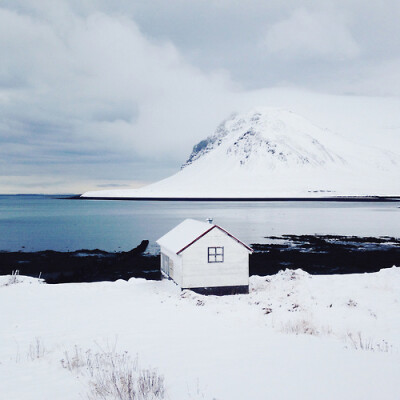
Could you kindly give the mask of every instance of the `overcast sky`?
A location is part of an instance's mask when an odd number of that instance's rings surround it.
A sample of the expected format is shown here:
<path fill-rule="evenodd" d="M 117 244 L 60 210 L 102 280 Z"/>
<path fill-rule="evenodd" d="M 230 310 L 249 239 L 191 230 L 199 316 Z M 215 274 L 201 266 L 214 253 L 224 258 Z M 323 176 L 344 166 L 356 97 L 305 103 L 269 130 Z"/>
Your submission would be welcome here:
<path fill-rule="evenodd" d="M 217 124 L 233 112 L 245 111 L 255 106 L 273 105 L 288 107 L 345 135 L 352 129 L 356 138 L 364 134 L 400 136 L 400 4 L 398 0 L 377 1 L 351 0 L 317 1 L 151 0 L 57 0 L 0 0 L 0 193 L 80 193 L 84 191 L 117 187 L 132 187 L 168 176 L 179 169 L 195 143 L 213 133 Z M 353 122 L 341 125 L 342 112 Z"/>

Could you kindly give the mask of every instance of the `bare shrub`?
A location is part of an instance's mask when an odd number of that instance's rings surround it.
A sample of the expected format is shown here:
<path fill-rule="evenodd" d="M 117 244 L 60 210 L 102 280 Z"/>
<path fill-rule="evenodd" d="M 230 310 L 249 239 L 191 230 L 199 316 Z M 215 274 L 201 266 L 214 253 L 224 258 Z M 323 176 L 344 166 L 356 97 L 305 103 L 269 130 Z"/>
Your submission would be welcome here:
<path fill-rule="evenodd" d="M 9 286 L 11 285 L 20 283 L 22 281 L 19 278 L 19 270 L 13 270 L 8 280 L 3 286 Z"/>
<path fill-rule="evenodd" d="M 387 341 L 383 340 L 379 342 L 375 342 L 373 339 L 364 337 L 360 331 L 355 334 L 348 332 L 345 338 L 345 341 L 348 342 L 353 349 L 358 350 L 384 352 L 389 352 L 394 348 Z"/>
<path fill-rule="evenodd" d="M 318 336 L 319 332 L 314 325 L 310 322 L 304 319 L 296 321 L 289 321 L 282 325 L 282 327 L 281 331 L 285 333 L 298 335 L 301 334 L 305 334 L 314 336 Z"/>
<path fill-rule="evenodd" d="M 64 355 L 65 358 L 61 360 L 62 367 L 67 369 L 71 372 L 76 372 L 81 373 L 80 369 L 83 367 L 89 368 L 87 369 L 90 370 L 90 355 L 87 353 L 90 353 L 90 350 L 84 353 L 83 353 L 82 349 L 75 345 L 74 350 L 71 354 L 65 350 Z"/>
<path fill-rule="evenodd" d="M 20 276 L 20 271 L 18 270 L 12 270 L 11 274 L 6 282 L 2 284 L 0 284 L 0 287 L 4 287 L 13 285 L 21 283 L 25 282 L 24 281 L 25 276 Z M 40 283 L 44 283 L 44 279 L 41 278 L 41 272 L 40 272 L 38 277 L 37 280 Z M 29 283 L 32 283 L 32 281 L 29 281 Z"/>
<path fill-rule="evenodd" d="M 34 361 L 34 360 L 42 358 L 46 354 L 46 350 L 42 341 L 40 338 L 35 338 L 34 342 L 29 345 L 28 353 L 27 355 L 29 360 Z"/>
<path fill-rule="evenodd" d="M 115 351 L 93 353 L 91 350 L 84 351 L 75 345 L 72 355 L 65 351 L 65 357 L 61 361 L 61 365 L 73 373 L 89 377 L 89 391 L 88 396 L 89 400 L 96 400 L 100 399 L 107 400 L 115 399 L 122 400 L 160 400 L 165 398 L 165 394 L 164 377 L 155 370 L 147 369 L 143 369 L 139 367 L 137 357 L 133 359 L 127 352 L 119 353 Z"/>
<path fill-rule="evenodd" d="M 354 349 L 359 349 L 364 350 L 373 351 L 373 346 L 371 338 L 367 339 L 363 338 L 361 332 L 359 332 L 355 335 L 348 331 L 347 336 L 349 343 L 350 343 Z"/>
<path fill-rule="evenodd" d="M 288 334 L 293 334 L 298 335 L 302 334 L 314 336 L 327 336 L 332 335 L 333 331 L 332 332 L 332 327 L 328 326 L 321 326 L 317 327 L 309 321 L 305 319 L 302 319 L 294 321 L 287 321 L 285 324 L 281 324 L 281 332 Z"/>
<path fill-rule="evenodd" d="M 144 396 L 143 399 L 147 398 L 145 395 L 148 393 L 152 393 L 155 399 L 160 399 L 164 398 L 165 393 L 164 384 L 164 378 L 157 373 L 155 370 L 142 370 L 139 377 L 138 382 L 138 386 L 139 392 Z"/>

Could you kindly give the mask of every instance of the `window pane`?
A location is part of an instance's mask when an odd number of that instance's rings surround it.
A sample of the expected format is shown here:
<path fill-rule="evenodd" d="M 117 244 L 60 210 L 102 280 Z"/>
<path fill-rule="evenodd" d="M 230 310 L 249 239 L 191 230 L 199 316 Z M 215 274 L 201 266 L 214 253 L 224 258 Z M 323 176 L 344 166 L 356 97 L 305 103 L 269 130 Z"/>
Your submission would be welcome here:
<path fill-rule="evenodd" d="M 208 262 L 211 263 L 220 262 L 224 262 L 224 248 L 222 247 L 209 247 L 208 250 Z"/>

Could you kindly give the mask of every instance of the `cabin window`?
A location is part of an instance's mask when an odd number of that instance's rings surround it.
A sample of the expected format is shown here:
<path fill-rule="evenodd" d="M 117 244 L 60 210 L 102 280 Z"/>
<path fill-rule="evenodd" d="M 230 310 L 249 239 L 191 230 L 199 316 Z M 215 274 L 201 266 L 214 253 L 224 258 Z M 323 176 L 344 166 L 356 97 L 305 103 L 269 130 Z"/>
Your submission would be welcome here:
<path fill-rule="evenodd" d="M 220 263 L 224 262 L 224 247 L 208 247 L 208 263 Z"/>

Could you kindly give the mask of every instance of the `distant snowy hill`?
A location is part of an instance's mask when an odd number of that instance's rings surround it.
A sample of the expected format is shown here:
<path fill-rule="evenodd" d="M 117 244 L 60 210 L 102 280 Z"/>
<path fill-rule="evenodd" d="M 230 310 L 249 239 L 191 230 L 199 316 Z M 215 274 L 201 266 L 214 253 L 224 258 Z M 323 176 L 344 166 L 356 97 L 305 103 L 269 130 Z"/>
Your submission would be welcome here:
<path fill-rule="evenodd" d="M 87 192 L 83 197 L 144 197 L 227 198 L 231 197 L 244 198 L 353 196 L 400 196 L 400 155 L 395 153 L 353 142 L 335 133 L 317 126 L 299 115 L 283 109 L 269 108 L 259 108 L 245 114 L 235 115 L 222 123 L 213 135 L 195 145 L 191 154 L 178 173 L 168 178 L 140 189 Z"/>

